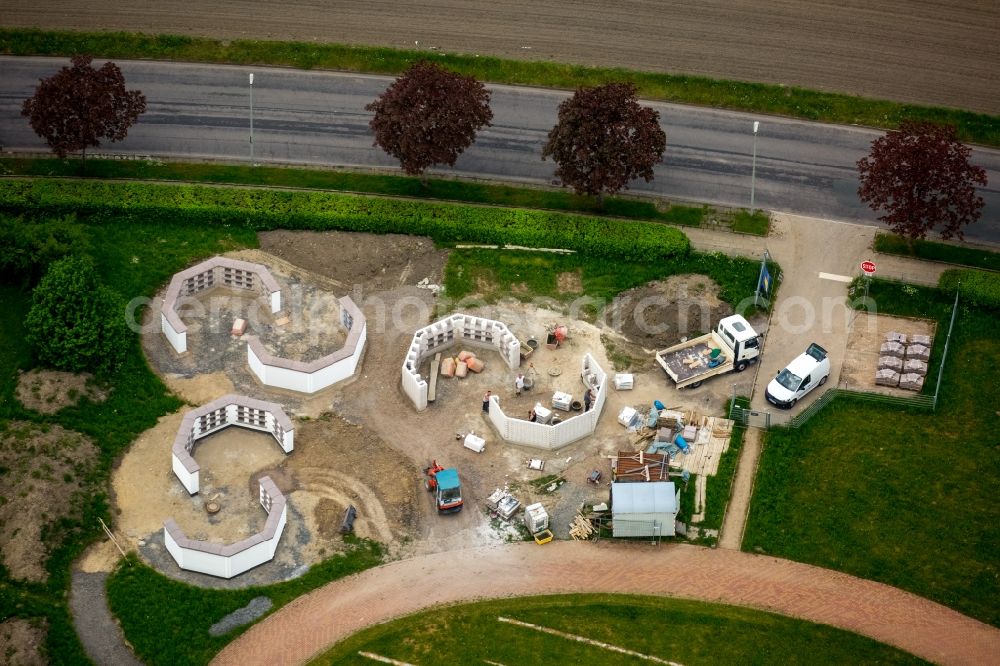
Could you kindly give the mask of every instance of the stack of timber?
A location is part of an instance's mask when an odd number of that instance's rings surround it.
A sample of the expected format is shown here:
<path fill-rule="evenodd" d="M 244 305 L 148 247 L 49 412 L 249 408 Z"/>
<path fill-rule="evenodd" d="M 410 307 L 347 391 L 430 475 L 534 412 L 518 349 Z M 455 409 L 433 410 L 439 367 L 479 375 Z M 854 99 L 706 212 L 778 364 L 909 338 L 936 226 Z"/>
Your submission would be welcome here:
<path fill-rule="evenodd" d="M 570 535 L 575 540 L 589 540 L 594 533 L 595 529 L 590 520 L 578 513 L 574 520 L 570 525 Z"/>

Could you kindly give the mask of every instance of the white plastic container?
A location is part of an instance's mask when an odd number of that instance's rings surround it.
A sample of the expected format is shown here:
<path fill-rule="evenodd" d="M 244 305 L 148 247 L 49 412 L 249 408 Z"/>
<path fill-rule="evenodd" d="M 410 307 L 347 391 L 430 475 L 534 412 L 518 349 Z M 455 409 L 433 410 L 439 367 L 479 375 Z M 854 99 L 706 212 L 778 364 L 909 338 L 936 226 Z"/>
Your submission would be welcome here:
<path fill-rule="evenodd" d="M 544 507 L 541 503 L 536 503 L 525 507 L 524 518 L 524 523 L 527 529 L 533 534 L 537 533 L 548 528 L 549 517 Z"/>
<path fill-rule="evenodd" d="M 477 453 L 481 453 L 485 447 L 485 439 L 477 436 L 472 433 L 466 435 L 464 442 L 464 447 L 476 452 Z"/>

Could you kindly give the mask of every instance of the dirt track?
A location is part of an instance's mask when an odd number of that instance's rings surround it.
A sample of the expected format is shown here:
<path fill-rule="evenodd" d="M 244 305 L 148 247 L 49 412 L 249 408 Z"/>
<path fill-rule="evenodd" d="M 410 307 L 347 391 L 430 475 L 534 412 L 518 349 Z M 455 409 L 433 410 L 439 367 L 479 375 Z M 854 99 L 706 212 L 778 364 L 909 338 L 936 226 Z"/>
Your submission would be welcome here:
<path fill-rule="evenodd" d="M 533 543 L 455 551 L 396 562 L 330 584 L 286 606 L 228 645 L 216 658 L 213 664 L 300 664 L 324 648 L 366 626 L 445 603 L 503 596 L 582 592 L 659 594 L 760 608 L 850 630 L 895 646 L 940 664 L 993 664 L 1000 647 L 1000 631 L 942 606 L 888 586 L 801 563 L 721 549 L 713 550 L 683 545 L 656 547 L 645 544 L 554 542 L 541 548 Z"/>
<path fill-rule="evenodd" d="M 211 4 L 186 0 L 164 0 L 154 5 L 116 0 L 51 0 L 45 3 L 7 2 L 1 21 L 4 26 L 99 30 L 125 30 L 232 38 L 290 39 L 414 48 L 436 47 L 444 51 L 486 54 L 511 58 L 615 66 L 785 84 L 902 101 L 963 108 L 993 114 L 1000 113 L 1000 40 L 995 39 L 1000 23 L 1000 4 L 979 0 L 865 1 L 737 0 L 707 0 L 699 3 L 644 1 L 612 4 L 601 0 L 562 0 L 542 4 L 525 0 L 428 0 L 420 3 L 385 0 L 346 0 L 336 3 L 336 12 L 323 0 L 276 3 L 259 0 L 225 0 Z"/>

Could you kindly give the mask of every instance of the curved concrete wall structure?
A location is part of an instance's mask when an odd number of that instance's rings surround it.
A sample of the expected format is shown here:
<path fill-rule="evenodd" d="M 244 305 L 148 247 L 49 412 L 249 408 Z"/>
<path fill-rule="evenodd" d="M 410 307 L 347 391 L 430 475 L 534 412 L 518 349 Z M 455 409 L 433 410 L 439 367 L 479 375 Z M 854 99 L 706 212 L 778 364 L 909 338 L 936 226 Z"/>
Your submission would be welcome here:
<path fill-rule="evenodd" d="M 273 355 L 266 351 L 257 336 L 247 335 L 248 364 L 251 370 L 264 385 L 306 393 L 313 393 L 353 376 L 361 361 L 366 343 L 367 329 L 365 316 L 348 296 L 339 299 L 340 309 L 340 322 L 347 332 L 347 338 L 343 347 L 338 351 L 308 363 L 281 358 Z"/>
<path fill-rule="evenodd" d="M 167 289 L 161 312 L 161 330 L 177 353 L 187 352 L 186 327 L 176 310 L 179 300 L 218 286 L 236 289 L 259 291 L 273 314 L 281 310 L 281 294 L 279 286 L 266 268 L 259 264 L 216 256 L 174 275 Z"/>
<path fill-rule="evenodd" d="M 254 399 L 244 396 L 229 394 L 187 413 L 182 421 L 172 447 L 172 465 L 174 473 L 191 495 L 199 493 L 199 475 L 200 467 L 193 457 L 194 449 L 198 440 L 231 425 L 267 432 L 271 434 L 285 453 L 290 453 L 294 447 L 294 428 L 289 418 L 278 404 Z"/>
<path fill-rule="evenodd" d="M 418 330 L 414 335 L 402 366 L 401 373 L 403 390 L 419 412 L 427 408 L 428 383 L 419 373 L 420 366 L 427 357 L 460 343 L 466 346 L 495 349 L 511 369 L 516 369 L 520 363 L 520 342 L 504 323 L 497 321 L 465 314 L 454 314 Z"/>
<path fill-rule="evenodd" d="M 259 479 L 259 500 L 268 516 L 263 530 L 234 544 L 221 544 L 189 539 L 172 518 L 164 522 L 164 540 L 166 548 L 181 569 L 203 573 L 228 579 L 271 560 L 275 552 L 287 520 L 286 499 L 270 478 L 266 476 Z"/>
<path fill-rule="evenodd" d="M 509 417 L 502 410 L 498 396 L 492 396 L 489 414 L 489 419 L 501 438 L 505 441 L 541 449 L 555 450 L 589 435 L 594 432 L 606 401 L 608 388 L 607 375 L 588 352 L 582 359 L 580 377 L 585 389 L 595 388 L 596 398 L 590 410 L 573 416 L 554 425 L 536 423 L 521 419 Z"/>

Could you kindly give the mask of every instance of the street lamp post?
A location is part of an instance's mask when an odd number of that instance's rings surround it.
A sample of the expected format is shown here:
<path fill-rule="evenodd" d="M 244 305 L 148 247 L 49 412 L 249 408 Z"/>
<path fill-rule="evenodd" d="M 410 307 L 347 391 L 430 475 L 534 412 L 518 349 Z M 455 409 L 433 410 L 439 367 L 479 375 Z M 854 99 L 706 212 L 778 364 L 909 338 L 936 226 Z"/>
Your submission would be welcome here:
<path fill-rule="evenodd" d="M 752 170 L 751 189 L 750 210 L 751 214 L 755 211 L 755 181 L 757 136 L 759 125 L 759 121 L 754 121 L 753 126 L 753 149 Z"/>
<path fill-rule="evenodd" d="M 253 89 L 254 73 L 249 73 L 250 99 L 250 149 L 251 165 L 254 166 L 254 153 L 253 130 Z"/>

